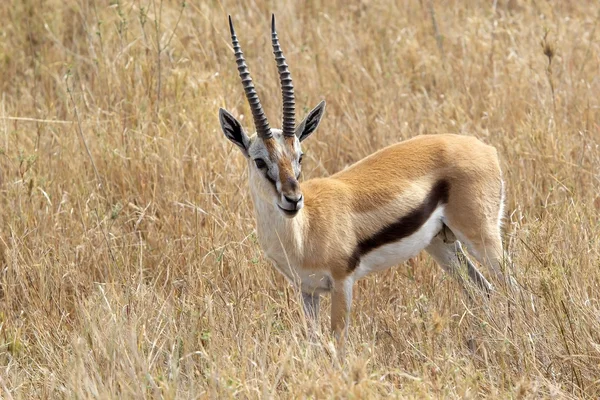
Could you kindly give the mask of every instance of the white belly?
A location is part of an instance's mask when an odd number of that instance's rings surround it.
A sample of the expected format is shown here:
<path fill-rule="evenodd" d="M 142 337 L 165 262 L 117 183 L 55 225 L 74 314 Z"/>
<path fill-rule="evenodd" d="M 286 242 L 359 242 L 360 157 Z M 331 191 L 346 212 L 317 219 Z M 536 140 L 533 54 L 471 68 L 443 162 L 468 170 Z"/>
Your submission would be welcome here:
<path fill-rule="evenodd" d="M 426 222 L 421 228 L 411 235 L 397 242 L 390 243 L 377 248 L 361 257 L 359 264 L 353 275 L 354 280 L 357 280 L 372 272 L 384 270 L 390 267 L 401 263 L 415 256 L 426 247 L 428 246 L 433 238 L 442 228 L 443 207 L 438 207 Z"/>

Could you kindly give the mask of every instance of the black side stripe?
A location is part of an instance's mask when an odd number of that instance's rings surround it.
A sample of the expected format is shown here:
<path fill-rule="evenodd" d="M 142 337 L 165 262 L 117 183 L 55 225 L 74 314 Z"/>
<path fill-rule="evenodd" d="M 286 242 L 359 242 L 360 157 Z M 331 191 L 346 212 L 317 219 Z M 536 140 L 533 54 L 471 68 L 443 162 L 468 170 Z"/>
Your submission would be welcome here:
<path fill-rule="evenodd" d="M 378 248 L 387 244 L 399 241 L 415 233 L 429 218 L 440 203 L 445 204 L 448 202 L 450 184 L 445 180 L 440 180 L 435 184 L 424 203 L 406 215 L 402 217 L 395 222 L 386 226 L 372 236 L 364 239 L 359 242 L 348 262 L 348 272 L 353 272 L 358 266 L 362 256 Z"/>

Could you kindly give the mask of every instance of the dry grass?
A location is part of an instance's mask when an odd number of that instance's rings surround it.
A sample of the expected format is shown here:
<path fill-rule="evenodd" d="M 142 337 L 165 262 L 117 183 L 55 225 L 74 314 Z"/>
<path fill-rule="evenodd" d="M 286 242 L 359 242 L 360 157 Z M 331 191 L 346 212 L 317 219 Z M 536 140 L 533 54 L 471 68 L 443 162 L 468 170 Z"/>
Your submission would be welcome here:
<path fill-rule="evenodd" d="M 600 6 L 597 1 L 394 1 L 390 0 L 278 2 L 250 1 L 243 3 L 152 1 L 27 0 L 1 2 L 0 15 L 0 398 L 49 398 L 384 397 L 600 398 L 600 97 Z M 280 37 L 296 83 L 300 115 L 324 97 L 329 105 L 321 128 L 306 144 L 305 179 L 330 174 L 383 146 L 422 133 L 450 132 L 474 135 L 500 149 L 508 188 L 506 245 L 517 266 L 516 277 L 526 294 L 511 304 L 501 296 L 481 308 L 468 304 L 459 289 L 426 255 L 357 284 L 346 366 L 335 363 L 327 333 L 314 346 L 307 343 L 297 296 L 265 260 L 256 241 L 244 159 L 221 134 L 216 111 L 223 105 L 248 122 L 249 110 L 240 86 L 229 42 L 226 15 L 231 12 L 258 89 L 273 125 L 279 125 L 281 100 L 269 36 L 269 12 L 277 13 Z M 326 333 L 328 302 L 324 304 L 322 330 Z"/>

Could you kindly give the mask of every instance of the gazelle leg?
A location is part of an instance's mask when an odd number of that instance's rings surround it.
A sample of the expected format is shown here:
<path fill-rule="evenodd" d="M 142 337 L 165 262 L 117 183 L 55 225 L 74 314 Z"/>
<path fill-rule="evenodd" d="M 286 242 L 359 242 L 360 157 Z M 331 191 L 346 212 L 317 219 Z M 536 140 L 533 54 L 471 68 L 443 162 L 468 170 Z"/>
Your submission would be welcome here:
<path fill-rule="evenodd" d="M 468 258 L 462 249 L 460 244 L 452 234 L 450 238 L 446 238 L 446 234 L 441 233 L 434 237 L 428 247 L 425 249 L 440 266 L 463 286 L 465 290 L 467 289 L 463 274 L 461 272 L 461 265 L 464 263 L 467 267 L 467 276 L 480 288 L 488 294 L 491 289 L 491 285 Z"/>
<path fill-rule="evenodd" d="M 470 252 L 481 264 L 485 265 L 494 276 L 497 281 L 503 284 L 506 283 L 504 274 L 503 273 L 503 253 L 501 236 L 500 236 L 499 232 L 496 234 L 484 235 L 479 237 L 467 238 L 464 241 Z"/>
<path fill-rule="evenodd" d="M 349 276 L 342 279 L 334 279 L 333 284 L 331 302 L 331 329 L 337 342 L 339 350 L 343 351 L 344 345 L 347 337 L 350 309 L 351 309 L 352 297 L 353 282 L 352 278 Z"/>
<path fill-rule="evenodd" d="M 458 195 L 448 204 L 444 222 L 474 257 L 489 270 L 499 284 L 506 284 L 503 268 L 504 256 L 501 233 L 501 225 L 503 214 L 502 182 L 498 181 L 496 187 L 489 187 L 486 193 L 499 193 L 498 197 L 486 195 L 483 191 L 478 196 L 466 197 Z M 473 188 L 475 195 L 478 189 Z"/>
<path fill-rule="evenodd" d="M 454 231 L 461 242 L 466 245 L 470 253 L 476 258 L 478 262 L 486 266 L 490 273 L 494 275 L 494 279 L 501 285 L 512 291 L 519 289 L 515 279 L 511 276 L 510 269 L 512 266 L 508 255 L 504 252 L 500 232 L 497 226 L 489 226 L 488 229 L 484 229 L 477 233 L 466 235 L 458 230 L 453 228 Z"/>
<path fill-rule="evenodd" d="M 458 259 L 466 264 L 469 278 L 489 295 L 492 289 L 492 286 L 475 266 L 468 257 L 465 253 L 459 240 L 454 243 L 455 249 L 455 253 Z"/>
<path fill-rule="evenodd" d="M 318 322 L 320 305 L 320 296 L 318 293 L 310 292 L 312 293 L 302 292 L 303 306 L 306 317 L 308 322 L 312 324 L 315 328 L 318 326 Z"/>

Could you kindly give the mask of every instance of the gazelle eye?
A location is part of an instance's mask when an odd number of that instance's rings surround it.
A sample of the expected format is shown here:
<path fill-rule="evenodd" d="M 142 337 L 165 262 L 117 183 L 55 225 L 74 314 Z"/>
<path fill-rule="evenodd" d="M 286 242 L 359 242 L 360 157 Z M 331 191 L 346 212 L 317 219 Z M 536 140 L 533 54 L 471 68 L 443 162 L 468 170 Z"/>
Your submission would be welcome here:
<path fill-rule="evenodd" d="M 263 159 L 258 158 L 254 160 L 257 167 L 257 168 L 262 169 L 266 168 L 267 165 Z"/>
<path fill-rule="evenodd" d="M 302 153 L 299 157 L 298 163 L 301 164 L 303 159 L 303 155 Z"/>

